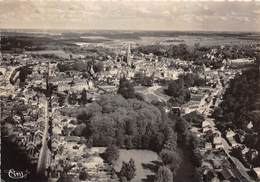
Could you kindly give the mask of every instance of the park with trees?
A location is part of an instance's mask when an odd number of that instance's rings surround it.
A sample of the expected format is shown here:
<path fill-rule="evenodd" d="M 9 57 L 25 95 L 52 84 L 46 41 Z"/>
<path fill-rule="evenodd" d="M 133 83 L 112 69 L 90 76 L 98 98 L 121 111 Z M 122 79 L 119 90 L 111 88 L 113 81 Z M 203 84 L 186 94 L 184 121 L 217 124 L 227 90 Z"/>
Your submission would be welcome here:
<path fill-rule="evenodd" d="M 86 105 L 82 105 L 77 109 L 73 110 L 64 110 L 62 114 L 76 117 L 76 128 L 69 134 L 77 136 L 84 137 L 88 146 L 99 147 L 107 147 L 105 151 L 101 156 L 109 165 L 113 166 L 120 154 L 118 150 L 123 149 L 150 150 L 156 152 L 163 163 L 157 166 L 157 171 L 161 165 L 167 168 L 171 171 L 170 176 L 175 176 L 183 160 L 179 148 L 182 147 L 179 145 L 185 145 L 187 148 L 191 146 L 191 152 L 198 146 L 191 145 L 193 137 L 189 132 L 187 121 L 183 118 L 179 116 L 168 116 L 162 108 L 157 104 L 148 103 L 138 98 L 135 93 L 133 86 L 126 78 L 122 78 L 120 82 L 121 83 L 118 90 L 118 94 L 114 95 L 110 94 L 105 94 L 100 97 L 100 99 Z M 118 174 L 120 181 L 128 181 L 132 178 L 127 176 L 123 171 L 126 169 L 122 169 Z M 129 168 L 126 161 L 122 166 L 122 168 Z M 165 172 L 161 171 L 160 175 Z"/>

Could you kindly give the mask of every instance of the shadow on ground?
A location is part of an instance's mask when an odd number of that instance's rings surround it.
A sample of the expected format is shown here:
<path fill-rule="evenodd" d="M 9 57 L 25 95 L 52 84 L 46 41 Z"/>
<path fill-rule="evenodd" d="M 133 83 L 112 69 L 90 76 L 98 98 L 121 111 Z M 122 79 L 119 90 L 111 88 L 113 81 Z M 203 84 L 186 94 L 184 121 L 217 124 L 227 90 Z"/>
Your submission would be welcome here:
<path fill-rule="evenodd" d="M 162 167 L 162 162 L 158 161 L 152 161 L 149 163 L 143 163 L 142 166 L 144 169 L 149 170 L 153 173 L 155 173 L 151 175 L 147 175 L 145 179 L 142 179 L 143 182 L 151 182 L 155 181 L 155 177 L 158 169 L 161 165 Z"/>

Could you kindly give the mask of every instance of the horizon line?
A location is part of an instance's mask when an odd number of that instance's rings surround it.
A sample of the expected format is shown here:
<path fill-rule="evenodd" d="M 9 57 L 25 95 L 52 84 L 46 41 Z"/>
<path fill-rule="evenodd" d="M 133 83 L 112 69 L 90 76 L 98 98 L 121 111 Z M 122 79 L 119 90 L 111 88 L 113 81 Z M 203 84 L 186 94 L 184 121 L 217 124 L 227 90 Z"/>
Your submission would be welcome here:
<path fill-rule="evenodd" d="M 175 29 L 169 30 L 143 29 L 69 29 L 63 28 L 65 29 L 59 28 L 0 28 L 0 29 L 2 33 L 2 30 L 12 31 L 20 31 L 24 30 L 29 31 L 39 31 L 39 33 L 42 31 L 57 31 L 62 33 L 69 32 L 77 31 L 81 32 L 88 31 L 123 31 L 128 32 L 126 31 L 139 32 L 210 32 L 215 33 L 213 32 L 222 33 L 260 33 L 260 30 L 245 30 L 247 31 L 239 30 L 173 30 Z"/>

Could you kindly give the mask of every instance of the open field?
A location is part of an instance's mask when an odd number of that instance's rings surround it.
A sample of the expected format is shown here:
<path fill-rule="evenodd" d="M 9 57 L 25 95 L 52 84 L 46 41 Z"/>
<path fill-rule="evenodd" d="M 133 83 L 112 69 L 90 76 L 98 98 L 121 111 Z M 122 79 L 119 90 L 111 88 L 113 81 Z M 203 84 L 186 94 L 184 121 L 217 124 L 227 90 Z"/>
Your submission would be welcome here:
<path fill-rule="evenodd" d="M 149 32 L 145 32 L 105 31 L 91 31 L 70 33 L 68 32 L 40 32 L 42 31 L 32 33 L 24 31 L 18 32 L 9 32 L 3 29 L 1 37 L 2 37 L 3 45 L 2 50 L 9 50 L 15 47 L 21 48 L 25 48 L 25 50 L 32 46 L 30 49 L 37 50 L 41 50 L 58 49 L 61 47 L 72 47 L 72 45 L 75 50 L 76 47 L 80 48 L 84 45 L 95 44 L 99 45 L 106 47 L 114 48 L 119 47 L 127 43 L 131 43 L 132 47 L 143 45 L 159 44 L 164 45 L 168 45 L 185 44 L 191 46 L 199 42 L 201 46 L 224 45 L 238 45 L 259 44 L 260 37 L 259 33 L 247 33 L 207 32 L 160 32 L 154 31 Z M 9 42 L 9 44 L 5 44 L 5 42 Z"/>
<path fill-rule="evenodd" d="M 132 182 L 151 181 L 150 179 L 156 174 L 152 171 L 157 169 L 156 168 L 156 167 L 159 162 L 160 164 L 160 160 L 158 160 L 158 156 L 155 152 L 147 150 L 129 150 L 121 149 L 120 152 L 120 156 L 118 160 L 115 165 L 115 168 L 117 172 L 119 172 L 121 168 L 122 164 L 123 161 L 128 162 L 131 158 L 135 161 L 136 169 L 136 176 L 132 181 Z"/>
<path fill-rule="evenodd" d="M 142 94 L 145 100 L 145 101 L 149 102 L 154 101 L 163 101 L 165 102 L 170 99 L 170 97 L 166 95 L 165 95 L 163 91 L 166 87 L 160 86 L 145 87 L 143 86 L 136 86 L 135 89 L 136 92 Z"/>

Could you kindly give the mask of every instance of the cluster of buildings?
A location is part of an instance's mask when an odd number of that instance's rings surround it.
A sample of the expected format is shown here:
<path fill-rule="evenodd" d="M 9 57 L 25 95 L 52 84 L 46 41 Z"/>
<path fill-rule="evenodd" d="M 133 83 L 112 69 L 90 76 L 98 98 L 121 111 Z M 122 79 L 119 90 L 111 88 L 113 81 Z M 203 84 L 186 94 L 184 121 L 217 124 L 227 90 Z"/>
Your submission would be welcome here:
<path fill-rule="evenodd" d="M 133 79 L 137 77 L 143 77 L 141 78 L 149 77 L 153 77 L 153 81 L 168 80 L 177 79 L 179 74 L 183 73 L 183 69 L 177 69 L 171 66 L 171 61 L 165 58 L 159 58 L 158 56 L 141 54 L 142 53 L 131 53 L 130 45 L 129 45 L 125 55 L 119 54 L 113 59 L 108 59 L 104 64 L 104 70 L 99 76 L 99 81 L 108 81 L 109 84 L 114 85 L 118 85 L 120 78 L 124 75 L 128 80 Z M 178 61 L 184 64 L 184 61 Z"/>
<path fill-rule="evenodd" d="M 246 160 L 252 160 L 258 157 L 258 153 L 255 149 L 250 149 L 243 144 L 242 144 L 245 137 L 245 132 L 234 131 L 230 129 L 223 132 L 219 131 L 215 125 L 216 121 L 211 116 L 213 111 L 222 101 L 222 96 L 228 86 L 222 82 L 228 83 L 230 79 L 233 79 L 235 74 L 240 71 L 231 71 L 228 70 L 224 71 L 220 71 L 224 74 L 217 74 L 222 77 L 222 81 L 217 81 L 217 84 L 214 89 L 207 90 L 201 98 L 202 98 L 199 102 L 198 106 L 193 112 L 197 112 L 205 118 L 197 123 L 191 123 L 191 130 L 200 140 L 201 142 L 199 150 L 202 157 L 203 155 L 202 164 L 203 176 L 209 180 L 214 181 L 218 181 L 229 180 L 227 181 L 238 180 L 253 181 L 258 178 L 259 174 L 259 168 L 251 168 L 251 166 L 246 165 Z M 252 124 L 248 123 L 248 128 L 253 128 Z"/>
<path fill-rule="evenodd" d="M 1 102 L 4 102 L 4 106 L 1 113 L 1 119 L 4 118 L 6 122 L 3 122 L 2 126 L 2 137 L 7 137 L 22 150 L 26 152 L 32 163 L 36 166 L 39 161 L 44 135 L 46 121 L 46 103 L 47 99 L 45 94 L 46 88 L 46 72 L 48 71 L 50 79 L 49 81 L 53 86 L 57 88 L 52 98 L 51 108 L 51 112 L 47 115 L 51 117 L 52 123 L 52 132 L 51 141 L 52 151 L 48 151 L 46 176 L 55 181 L 64 176 L 64 172 L 67 168 L 71 168 L 66 176 L 74 181 L 80 181 L 79 176 L 80 172 L 84 171 L 91 176 L 88 177 L 89 181 L 105 181 L 109 178 L 104 170 L 105 167 L 102 159 L 99 155 L 95 155 L 84 145 L 77 145 L 82 140 L 78 137 L 74 137 L 63 133 L 64 127 L 68 127 L 72 130 L 77 126 L 69 123 L 71 119 L 61 115 L 59 111 L 58 96 L 57 94 L 67 92 L 65 91 L 81 92 L 83 89 L 90 90 L 94 87 L 93 82 L 85 80 L 84 81 L 75 79 L 57 79 L 57 76 L 60 76 L 56 69 L 55 64 L 51 64 L 47 62 L 37 62 L 40 60 L 35 60 L 30 63 L 37 63 L 32 66 L 32 73 L 28 75 L 25 85 L 21 88 L 19 83 L 19 79 L 12 79 L 17 81 L 11 84 L 12 77 L 19 77 L 19 71 L 16 71 L 17 66 L 2 64 L 0 69 L 2 77 L 5 78 L 1 82 Z M 20 66 L 28 64 L 23 62 L 26 58 L 18 56 L 10 55 L 17 62 L 21 62 Z M 92 163 L 91 168 L 89 168 L 90 165 L 84 166 L 80 166 L 80 164 L 85 164 Z M 65 118 L 68 122 L 62 122 Z M 67 84 L 70 85 L 69 87 L 63 86 Z M 89 156 L 85 156 L 88 152 Z"/>
<path fill-rule="evenodd" d="M 31 160 L 32 163 L 36 164 L 39 156 L 39 152 L 42 140 L 43 132 L 42 134 L 43 124 L 41 120 L 43 116 L 40 108 L 39 108 L 32 104 L 24 102 L 24 96 L 18 96 L 15 98 L 7 98 L 2 96 L 1 101 L 5 103 L 5 107 L 2 108 L 1 119 L 6 119 L 2 123 L 2 137 L 6 137 L 18 146 L 23 150 L 27 152 L 28 156 Z"/>
<path fill-rule="evenodd" d="M 13 117 L 13 123 L 5 123 L 4 127 L 9 135 L 13 136 L 13 141 L 28 153 L 34 163 L 38 162 L 43 139 L 46 120 L 45 106 L 46 100 L 45 92 L 48 82 L 53 86 L 52 104 L 51 116 L 53 124 L 52 133 L 52 142 L 53 152 L 49 154 L 50 158 L 54 158 L 53 162 L 48 164 L 48 172 L 46 169 L 46 174 L 51 178 L 56 180 L 64 176 L 74 181 L 79 181 L 80 173 L 87 172 L 89 181 L 106 181 L 111 178 L 107 172 L 107 167 L 103 160 L 99 155 L 105 149 L 99 148 L 88 148 L 80 143 L 84 142 L 82 138 L 70 135 L 77 125 L 72 122 L 75 118 L 62 115 L 59 109 L 64 108 L 70 109 L 70 104 L 66 101 L 71 94 L 77 94 L 76 100 L 80 100 L 79 94 L 84 90 L 87 92 L 87 97 L 93 100 L 100 95 L 103 91 L 115 93 L 118 86 L 120 78 L 123 76 L 130 80 L 147 77 L 152 78 L 153 82 L 159 85 L 161 81 L 178 79 L 179 75 L 184 73 L 187 68 L 189 72 L 195 66 L 179 59 L 170 59 L 156 56 L 152 54 L 132 53 L 130 44 L 124 54 L 118 54 L 114 57 L 107 56 L 107 60 L 103 61 L 104 67 L 102 71 L 98 73 L 94 73 L 92 66 L 91 71 L 96 79 L 83 77 L 81 72 L 73 70 L 69 73 L 60 72 L 57 67 L 58 63 L 54 60 L 50 61 L 44 58 L 34 59 L 29 55 L 6 55 L 0 68 L 0 79 L 4 79 L 0 86 L 1 97 L 10 98 L 10 103 L 14 103 L 18 100 L 22 102 L 28 109 L 21 114 L 13 113 L 7 113 Z M 238 143 L 243 139 L 243 134 L 230 130 L 226 131 L 224 135 L 218 131 L 215 126 L 215 122 L 210 116 L 211 112 L 221 101 L 221 95 L 224 91 L 223 87 L 234 75 L 232 71 L 222 68 L 216 71 L 206 68 L 200 72 L 203 78 L 204 76 L 208 87 L 198 87 L 190 88 L 191 92 L 191 101 L 182 106 L 182 110 L 186 113 L 198 112 L 205 117 L 200 123 L 192 123 L 191 131 L 197 135 L 202 142 L 201 147 L 198 149 L 203 157 L 202 168 L 204 177 L 211 180 L 219 181 L 241 179 L 252 180 L 247 173 L 248 169 L 240 161 L 244 159 L 253 158 L 258 156 L 258 152 Z M 28 75 L 26 84 L 21 88 L 16 84 L 17 77 L 19 77 L 19 69 L 24 66 L 29 66 L 33 72 Z M 242 59 L 226 61 L 225 66 L 230 67 L 237 65 L 245 65 L 252 64 L 254 60 Z M 239 160 L 229 154 L 233 149 L 237 149 Z M 65 101 L 61 106 L 59 103 L 60 95 L 65 97 Z M 215 50 L 206 56 L 210 59 L 214 59 Z M 256 167 L 255 172 L 258 176 L 260 170 Z M 13 107 L 11 107 L 5 110 L 11 111 Z M 237 169 L 236 165 L 243 166 Z"/>

